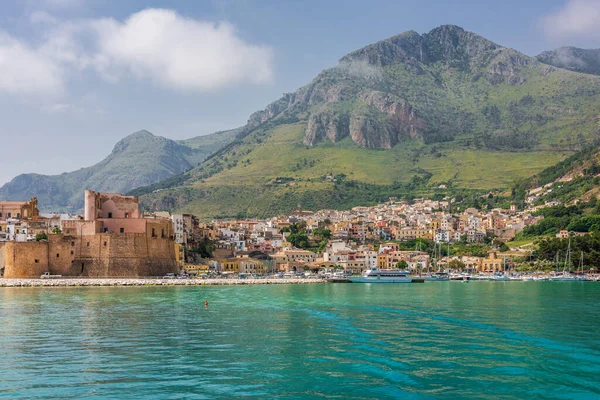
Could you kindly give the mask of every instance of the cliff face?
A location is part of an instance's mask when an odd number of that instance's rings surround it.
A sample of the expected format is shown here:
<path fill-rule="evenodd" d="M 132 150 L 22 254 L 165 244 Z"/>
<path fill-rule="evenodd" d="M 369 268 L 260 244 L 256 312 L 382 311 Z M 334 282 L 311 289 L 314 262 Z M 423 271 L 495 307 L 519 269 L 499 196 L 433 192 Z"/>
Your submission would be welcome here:
<path fill-rule="evenodd" d="M 268 121 L 293 118 L 300 119 L 302 115 L 306 115 L 305 145 L 313 146 L 322 141 L 336 142 L 348 136 L 360 147 L 389 149 L 404 140 L 422 138 L 435 141 L 438 137 L 450 138 L 452 134 L 438 132 L 444 124 L 450 131 L 460 129 L 454 110 L 441 102 L 449 99 L 444 99 L 445 93 L 433 93 L 427 98 L 426 90 L 443 91 L 447 80 L 459 77 L 469 84 L 482 81 L 489 85 L 521 85 L 527 80 L 527 74 L 523 72 L 529 67 L 540 68 L 536 60 L 514 50 L 503 47 L 456 26 L 444 25 L 423 35 L 410 31 L 370 45 L 344 56 L 336 67 L 323 71 L 308 85 L 270 104 L 263 110 L 255 113 L 249 118 L 248 127 L 255 128 Z M 419 87 L 415 78 L 432 87 Z"/>
<path fill-rule="evenodd" d="M 413 107 L 405 101 L 391 94 L 378 91 L 365 91 L 358 94 L 356 98 L 358 105 L 348 112 L 337 110 L 333 107 L 326 107 L 321 111 L 314 112 L 310 115 L 305 134 L 304 143 L 311 146 L 326 139 L 336 142 L 348 136 L 358 145 L 365 148 L 391 148 L 403 139 L 408 138 L 416 139 L 424 126 L 424 122 L 416 117 Z"/>

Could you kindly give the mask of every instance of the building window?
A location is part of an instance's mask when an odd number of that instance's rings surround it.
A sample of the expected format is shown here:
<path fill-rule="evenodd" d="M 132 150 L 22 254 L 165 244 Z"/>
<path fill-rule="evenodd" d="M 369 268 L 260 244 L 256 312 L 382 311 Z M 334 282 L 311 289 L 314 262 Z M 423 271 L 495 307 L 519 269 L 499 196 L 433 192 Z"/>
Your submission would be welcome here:
<path fill-rule="evenodd" d="M 87 242 L 87 247 L 91 246 L 90 245 L 90 242 Z"/>
<path fill-rule="evenodd" d="M 39 260 L 37 259 L 34 260 L 35 263 L 39 263 Z"/>
<path fill-rule="evenodd" d="M 108 233 L 108 228 L 104 228 L 104 233 Z"/>
<path fill-rule="evenodd" d="M 75 246 L 75 242 L 72 241 L 71 243 L 71 247 L 74 247 Z"/>
<path fill-rule="evenodd" d="M 129 213 L 125 213 L 125 217 L 126 219 L 129 218 Z"/>
<path fill-rule="evenodd" d="M 109 211 L 108 216 L 109 219 L 112 218 L 112 213 L 110 212 Z"/>
<path fill-rule="evenodd" d="M 60 255 L 58 252 L 56 255 L 56 258 L 59 258 L 60 256 Z"/>
<path fill-rule="evenodd" d="M 7 218 L 11 218 L 11 213 L 7 213 Z"/>
<path fill-rule="evenodd" d="M 19 213 L 18 212 L 16 218 L 19 219 L 21 218 L 21 214 Z"/>
<path fill-rule="evenodd" d="M 120 233 L 124 233 L 124 229 L 122 226 L 120 229 Z"/>
<path fill-rule="evenodd" d="M 155 228 L 152 228 L 152 237 L 156 237 L 156 235 Z"/>
<path fill-rule="evenodd" d="M 102 244 L 105 246 L 107 246 L 107 242 L 106 241 Z"/>
<path fill-rule="evenodd" d="M 73 255 L 74 255 L 74 251 L 71 251 L 70 254 Z"/>
<path fill-rule="evenodd" d="M 67 229 L 66 232 L 66 234 L 70 234 L 70 229 Z"/>
<path fill-rule="evenodd" d="M 161 238 L 164 238 L 165 236 L 164 229 L 161 229 Z"/>
<path fill-rule="evenodd" d="M 0 217 L 4 216 L 3 215 L 1 211 L 0 213 Z"/>

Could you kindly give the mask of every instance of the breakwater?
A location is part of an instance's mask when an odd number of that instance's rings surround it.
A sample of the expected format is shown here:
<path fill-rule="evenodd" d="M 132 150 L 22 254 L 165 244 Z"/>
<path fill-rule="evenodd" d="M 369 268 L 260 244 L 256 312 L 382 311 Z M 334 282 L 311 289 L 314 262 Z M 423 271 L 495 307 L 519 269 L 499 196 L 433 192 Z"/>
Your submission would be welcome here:
<path fill-rule="evenodd" d="M 201 286 L 224 285 L 246 285 L 269 284 L 305 284 L 326 283 L 326 279 L 306 278 L 294 278 L 244 279 L 173 279 L 151 278 L 55 278 L 53 279 L 0 279 L 0 287 L 70 287 L 93 286 Z"/>

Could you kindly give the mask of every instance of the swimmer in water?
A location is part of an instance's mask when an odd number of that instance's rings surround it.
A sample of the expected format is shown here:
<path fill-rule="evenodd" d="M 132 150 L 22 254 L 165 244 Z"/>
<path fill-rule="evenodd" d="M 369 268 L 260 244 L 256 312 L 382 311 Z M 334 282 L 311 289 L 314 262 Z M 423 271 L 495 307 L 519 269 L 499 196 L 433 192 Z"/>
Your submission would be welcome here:
<path fill-rule="evenodd" d="M 208 300 L 207 302 L 206 300 L 204 304 L 206 308 L 207 308 L 209 304 Z"/>

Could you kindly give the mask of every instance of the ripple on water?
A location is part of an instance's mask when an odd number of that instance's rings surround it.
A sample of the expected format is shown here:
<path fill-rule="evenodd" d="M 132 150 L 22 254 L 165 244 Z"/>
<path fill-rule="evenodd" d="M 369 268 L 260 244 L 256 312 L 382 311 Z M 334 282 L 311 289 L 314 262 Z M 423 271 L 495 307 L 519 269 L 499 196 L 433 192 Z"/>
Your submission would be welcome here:
<path fill-rule="evenodd" d="M 0 361 L 5 368 L 0 376 L 0 397 L 41 399 L 52 398 L 103 398 L 138 399 L 187 398 L 206 399 L 242 397 L 259 398 L 337 398 L 360 399 L 403 398 L 513 398 L 536 397 L 561 398 L 599 398 L 600 386 L 594 379 L 600 364 L 600 311 L 594 306 L 600 299 L 600 285 L 533 283 L 526 285 L 498 285 L 481 281 L 465 286 L 448 282 L 419 285 L 285 285 L 252 287 L 84 288 L 80 289 L 0 288 Z M 205 300 L 211 301 L 208 310 L 202 306 Z"/>

